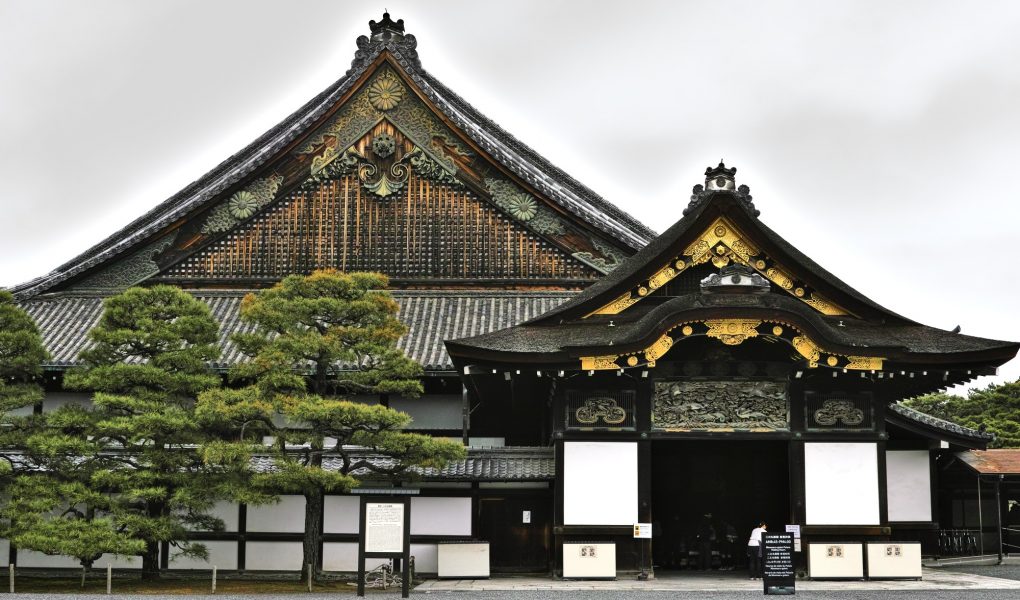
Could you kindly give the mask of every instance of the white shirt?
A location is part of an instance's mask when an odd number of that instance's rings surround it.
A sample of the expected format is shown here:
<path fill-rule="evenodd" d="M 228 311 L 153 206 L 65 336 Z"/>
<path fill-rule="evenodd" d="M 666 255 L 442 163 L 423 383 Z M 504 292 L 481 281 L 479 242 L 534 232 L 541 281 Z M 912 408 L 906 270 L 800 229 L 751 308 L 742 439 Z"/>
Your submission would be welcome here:
<path fill-rule="evenodd" d="M 766 530 L 760 527 L 757 527 L 752 530 L 750 538 L 748 542 L 748 546 L 759 546 L 761 541 L 763 532 Z"/>

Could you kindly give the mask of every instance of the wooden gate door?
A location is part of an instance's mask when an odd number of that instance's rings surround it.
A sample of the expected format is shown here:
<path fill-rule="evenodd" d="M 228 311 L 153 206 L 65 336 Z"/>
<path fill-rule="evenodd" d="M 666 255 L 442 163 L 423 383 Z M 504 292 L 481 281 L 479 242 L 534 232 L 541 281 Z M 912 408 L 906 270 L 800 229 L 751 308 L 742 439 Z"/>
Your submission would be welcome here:
<path fill-rule="evenodd" d="M 490 542 L 490 566 L 493 573 L 548 573 L 551 539 L 551 519 L 552 497 L 550 490 L 523 490 L 495 495 L 479 497 L 478 538 Z M 523 522 L 530 517 L 530 523 Z M 525 511 L 529 511 L 530 515 L 526 516 Z"/>

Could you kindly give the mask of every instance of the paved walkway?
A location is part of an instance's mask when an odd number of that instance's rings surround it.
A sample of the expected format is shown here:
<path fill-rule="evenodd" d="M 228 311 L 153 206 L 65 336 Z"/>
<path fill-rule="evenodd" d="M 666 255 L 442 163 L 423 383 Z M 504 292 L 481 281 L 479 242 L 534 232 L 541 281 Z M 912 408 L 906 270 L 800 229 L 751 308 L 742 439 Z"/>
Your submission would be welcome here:
<path fill-rule="evenodd" d="M 762 587 L 761 581 L 753 581 L 736 574 L 694 574 L 677 575 L 668 574 L 649 581 L 639 581 L 631 579 L 610 581 L 557 580 L 539 577 L 499 578 L 483 580 L 428 580 L 414 589 L 416 593 L 459 591 L 471 592 L 488 591 L 569 591 L 573 590 L 662 591 L 688 592 L 693 591 L 760 591 Z M 975 590 L 986 589 L 997 590 L 1020 589 L 1020 581 L 936 569 L 924 568 L 921 581 L 821 581 L 799 580 L 796 587 L 800 591 L 844 591 L 887 590 L 917 591 L 954 590 Z"/>

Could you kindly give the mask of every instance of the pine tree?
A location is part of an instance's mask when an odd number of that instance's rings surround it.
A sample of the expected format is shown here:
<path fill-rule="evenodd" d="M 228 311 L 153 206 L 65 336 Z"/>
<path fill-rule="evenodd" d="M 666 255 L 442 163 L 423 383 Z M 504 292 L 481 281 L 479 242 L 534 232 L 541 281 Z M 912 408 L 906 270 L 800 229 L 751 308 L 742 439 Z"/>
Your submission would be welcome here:
<path fill-rule="evenodd" d="M 40 383 L 42 372 L 42 363 L 48 356 L 37 327 L 28 314 L 16 304 L 12 295 L 4 290 L 0 290 L 0 449 L 18 448 L 22 446 L 27 432 L 31 430 L 36 417 L 22 414 L 27 408 L 32 407 L 43 399 L 43 389 Z M 6 453 L 0 453 L 0 483 L 13 474 L 15 464 Z"/>
<path fill-rule="evenodd" d="M 79 356 L 85 367 L 67 372 L 65 387 L 93 391 L 93 407 L 83 419 L 89 425 L 84 438 L 104 451 L 103 463 L 89 475 L 88 489 L 104 491 L 111 504 L 105 507 L 115 528 L 142 542 L 142 578 L 158 578 L 160 543 L 169 542 L 182 556 L 207 557 L 205 546 L 188 541 L 188 529 L 221 530 L 222 522 L 207 513 L 217 498 L 229 496 L 231 483 L 223 468 L 206 463 L 207 447 L 220 441 L 202 426 L 195 414 L 195 398 L 200 392 L 217 387 L 221 378 L 210 371 L 206 363 L 218 357 L 217 326 L 207 306 L 181 290 L 167 285 L 148 288 L 132 288 L 105 301 L 103 316 L 90 334 L 93 345 Z"/>
<path fill-rule="evenodd" d="M 348 400 L 347 396 L 395 394 L 413 398 L 421 394 L 421 367 L 398 350 L 395 344 L 407 329 L 396 317 L 398 305 L 385 290 L 389 280 L 381 274 L 317 271 L 308 276 L 292 275 L 268 290 L 246 296 L 241 307 L 241 317 L 257 327 L 253 333 L 236 335 L 234 341 L 250 359 L 232 370 L 232 379 L 252 384 L 242 390 L 219 390 L 202 395 L 200 413 L 209 419 L 217 415 L 250 425 L 253 431 L 275 435 L 276 471 L 261 478 L 262 483 L 280 492 L 302 494 L 306 500 L 303 563 L 320 567 L 321 512 L 325 492 L 347 492 L 359 483 L 359 468 L 389 477 L 401 476 L 414 467 L 438 467 L 465 456 L 461 444 L 402 431 L 411 421 L 407 415 L 380 405 L 369 405 Z M 385 468 L 351 451 L 357 445 L 390 458 Z M 338 455 L 342 466 L 334 470 L 323 469 L 324 454 Z M 272 419 L 277 413 L 286 421 L 282 426 Z"/>
<path fill-rule="evenodd" d="M 927 414 L 950 421 L 969 428 L 984 430 L 996 436 L 990 447 L 999 448 L 1020 448 L 1020 380 L 1001 384 L 991 384 L 984 388 L 969 390 L 966 398 L 960 396 L 941 393 L 927 394 L 903 402 L 909 407 Z"/>

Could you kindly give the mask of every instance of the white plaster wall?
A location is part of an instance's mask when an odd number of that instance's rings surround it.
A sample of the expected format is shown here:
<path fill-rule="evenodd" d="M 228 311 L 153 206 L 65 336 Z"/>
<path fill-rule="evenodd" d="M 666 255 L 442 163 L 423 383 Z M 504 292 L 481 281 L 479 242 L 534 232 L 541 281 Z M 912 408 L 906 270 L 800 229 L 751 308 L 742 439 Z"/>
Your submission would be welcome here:
<path fill-rule="evenodd" d="M 79 568 L 80 564 L 76 559 L 64 556 L 52 556 L 34 551 L 19 549 L 17 555 L 17 566 L 27 568 L 39 568 L 43 567 L 52 568 Z"/>
<path fill-rule="evenodd" d="M 329 542 L 323 544 L 323 570 L 330 571 L 357 572 L 358 568 L 357 562 L 358 554 L 358 546 L 357 542 L 347 543 L 339 543 Z M 389 559 L 379 558 L 367 558 L 366 563 L 366 569 L 371 569 L 381 564 L 387 563 Z"/>
<path fill-rule="evenodd" d="M 411 555 L 415 558 L 415 565 L 416 573 L 427 573 L 434 574 L 438 572 L 438 544 L 411 544 L 410 551 Z"/>
<path fill-rule="evenodd" d="M 52 556 L 34 551 L 19 549 L 17 555 L 17 566 L 27 568 L 65 568 L 80 569 L 80 562 L 75 558 L 63 556 Z M 92 565 L 96 569 L 105 569 L 108 563 L 116 569 L 141 569 L 141 558 L 133 556 L 121 556 L 110 554 L 104 554 Z M 9 554 L 5 544 L 2 565 L 7 565 Z"/>
<path fill-rule="evenodd" d="M 245 568 L 252 571 L 265 570 L 277 570 L 298 571 L 302 570 L 302 542 L 263 542 L 247 541 L 246 546 L 246 553 Z"/>
<path fill-rule="evenodd" d="M 114 569 L 141 569 L 142 565 L 142 558 L 139 556 L 122 556 L 110 554 L 103 554 L 94 564 L 94 569 L 105 569 L 107 564 L 111 564 Z"/>
<path fill-rule="evenodd" d="M 215 566 L 220 570 L 232 570 L 237 569 L 237 541 L 202 541 L 201 543 L 206 546 L 209 554 L 209 561 L 188 557 L 180 556 L 178 550 L 172 547 L 170 557 L 169 568 L 175 570 L 210 570 Z"/>
<path fill-rule="evenodd" d="M 564 525 L 631 525 L 637 521 L 638 496 L 637 453 L 637 442 L 564 442 Z"/>
<path fill-rule="evenodd" d="M 324 516 L 323 529 L 325 533 L 343 533 L 354 534 L 359 532 L 360 506 L 360 496 L 325 496 L 324 501 Z"/>
<path fill-rule="evenodd" d="M 300 533 L 304 531 L 304 516 L 305 500 L 303 496 L 291 495 L 280 496 L 280 501 L 275 504 L 256 506 L 248 506 L 247 511 L 247 532 L 281 532 Z"/>
<path fill-rule="evenodd" d="M 470 497 L 411 497 L 411 535 L 471 535 L 471 521 L 472 513 Z"/>
<path fill-rule="evenodd" d="M 805 477 L 806 523 L 810 525 L 880 525 L 878 480 L 877 445 L 873 443 L 805 443 Z"/>
<path fill-rule="evenodd" d="M 237 503 L 225 501 L 218 501 L 208 513 L 223 520 L 226 532 L 234 532 L 238 531 L 239 523 L 239 513 Z"/>
<path fill-rule="evenodd" d="M 888 518 L 890 522 L 910 522 L 923 521 L 928 522 L 932 520 L 931 500 L 930 455 L 927 450 L 887 451 L 887 488 Z"/>

